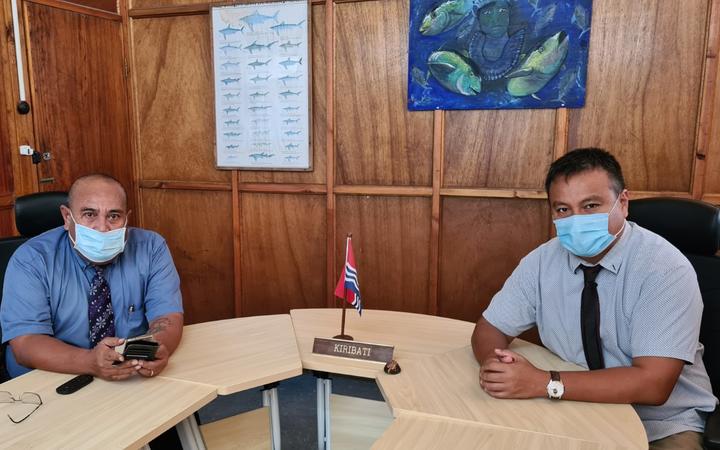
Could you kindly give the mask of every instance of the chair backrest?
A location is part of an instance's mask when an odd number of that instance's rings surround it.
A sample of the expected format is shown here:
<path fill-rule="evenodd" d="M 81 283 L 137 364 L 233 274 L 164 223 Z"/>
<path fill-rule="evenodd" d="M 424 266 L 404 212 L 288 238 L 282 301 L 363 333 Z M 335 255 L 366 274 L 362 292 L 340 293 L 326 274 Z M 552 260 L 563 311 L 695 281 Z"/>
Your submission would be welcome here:
<path fill-rule="evenodd" d="M 58 206 L 67 203 L 67 192 L 42 192 L 19 197 L 15 201 L 15 213 L 16 227 L 22 236 L 14 237 L 0 238 L 0 303 L 2 299 L 2 291 L 4 284 L 5 272 L 11 256 L 19 246 L 30 238 L 63 224 L 63 220 Z M 8 378 L 5 368 L 4 345 L 0 345 L 0 383 Z M 0 343 L 2 336 L 2 332 L 0 328 Z"/>
<path fill-rule="evenodd" d="M 33 237 L 58 226 L 63 225 L 63 219 L 59 207 L 67 203 L 67 192 L 52 191 L 31 194 L 17 198 L 15 204 L 15 214 L 16 226 L 21 235 L 25 237 Z"/>
<path fill-rule="evenodd" d="M 684 253 L 695 269 L 704 305 L 700 336 L 700 340 L 705 348 L 703 359 L 709 374 L 715 395 L 720 397 L 720 258 L 717 254 L 720 247 L 720 208 L 704 202 L 689 199 L 667 198 L 649 198 L 630 201 L 628 219 L 662 236 Z"/>

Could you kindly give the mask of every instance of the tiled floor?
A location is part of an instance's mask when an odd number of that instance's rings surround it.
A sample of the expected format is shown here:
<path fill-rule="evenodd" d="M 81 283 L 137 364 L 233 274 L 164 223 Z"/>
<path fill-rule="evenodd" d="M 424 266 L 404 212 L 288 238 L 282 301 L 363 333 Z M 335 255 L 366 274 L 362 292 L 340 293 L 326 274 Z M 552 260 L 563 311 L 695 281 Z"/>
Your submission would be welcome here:
<path fill-rule="evenodd" d="M 305 372 L 303 375 L 281 382 L 278 388 L 280 414 L 282 449 L 293 450 L 317 449 L 316 386 L 316 379 L 311 372 Z M 262 395 L 260 389 L 254 389 L 227 396 L 221 396 L 199 411 L 200 422 L 204 424 L 226 417 L 258 408 L 262 406 Z M 383 401 L 382 396 L 374 380 L 337 375 L 332 375 L 333 385 L 333 393 Z"/>

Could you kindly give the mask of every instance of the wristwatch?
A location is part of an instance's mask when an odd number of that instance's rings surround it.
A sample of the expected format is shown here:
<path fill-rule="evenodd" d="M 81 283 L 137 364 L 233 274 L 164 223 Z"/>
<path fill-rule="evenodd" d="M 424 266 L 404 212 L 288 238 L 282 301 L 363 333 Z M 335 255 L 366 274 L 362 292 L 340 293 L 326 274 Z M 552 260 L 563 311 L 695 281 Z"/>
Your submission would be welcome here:
<path fill-rule="evenodd" d="M 550 371 L 550 381 L 547 386 L 547 390 L 548 398 L 557 400 L 561 399 L 564 393 L 564 386 L 561 380 L 559 372 L 555 371 Z"/>

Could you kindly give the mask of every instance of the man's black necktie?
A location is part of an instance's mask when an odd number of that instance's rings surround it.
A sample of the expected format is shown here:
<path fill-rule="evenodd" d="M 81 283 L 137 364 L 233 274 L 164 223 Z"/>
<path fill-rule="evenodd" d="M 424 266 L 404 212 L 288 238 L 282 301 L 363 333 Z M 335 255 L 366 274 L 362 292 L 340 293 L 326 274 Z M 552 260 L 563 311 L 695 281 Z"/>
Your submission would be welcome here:
<path fill-rule="evenodd" d="M 586 360 L 590 370 L 601 369 L 605 367 L 603 358 L 602 347 L 600 337 L 600 308 L 597 287 L 595 280 L 602 267 L 599 265 L 591 267 L 580 265 L 584 273 L 584 287 L 582 291 L 581 302 L 581 321 L 582 341 Z"/>
<path fill-rule="evenodd" d="M 91 282 L 88 306 L 89 331 L 90 343 L 92 349 L 104 338 L 110 336 L 115 336 L 114 315 L 111 301 L 110 288 L 108 283 L 104 276 L 104 268 L 95 266 L 96 274 Z"/>

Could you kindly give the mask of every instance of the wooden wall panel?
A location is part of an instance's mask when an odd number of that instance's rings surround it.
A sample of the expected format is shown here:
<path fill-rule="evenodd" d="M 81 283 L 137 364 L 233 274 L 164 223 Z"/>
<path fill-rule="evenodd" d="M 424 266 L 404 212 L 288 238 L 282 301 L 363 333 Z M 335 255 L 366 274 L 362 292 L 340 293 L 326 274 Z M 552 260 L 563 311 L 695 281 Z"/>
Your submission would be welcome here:
<path fill-rule="evenodd" d="M 133 60 L 137 117 L 140 177 L 146 180 L 172 180 L 230 182 L 230 172 L 215 170 L 215 160 L 214 113 L 210 21 L 206 15 L 131 20 Z"/>
<path fill-rule="evenodd" d="M 514 110 L 512 111 L 456 111 L 446 112 L 445 151 L 443 187 L 519 188 L 524 189 L 543 189 L 545 171 L 553 159 L 555 110 Z"/>
<path fill-rule="evenodd" d="M 18 114 L 15 108 L 16 104 L 19 99 L 17 85 L 11 85 L 10 80 L 11 74 L 7 73 L 9 65 L 2 64 L 0 71 L 0 196 L 12 196 L 13 192 L 13 175 L 11 153 L 17 151 L 15 143 L 14 116 Z M 0 6 L 0 24 L 5 23 L 4 10 Z M 0 55 L 0 62 L 4 62 L 5 54 Z M 5 51 L 5 46 L 0 46 L 0 51 Z M 7 80 L 8 84 L 3 84 L 3 80 Z M 0 36 L 0 43 L 4 43 L 2 39 Z M 2 227 L 2 221 L 0 221 L 0 227 Z"/>
<path fill-rule="evenodd" d="M 67 190 L 75 177 L 97 171 L 112 174 L 132 192 L 133 182 L 130 143 L 130 127 L 127 106 L 127 95 L 123 59 L 122 31 L 120 22 L 86 15 L 34 3 L 27 3 L 26 8 L 29 33 L 28 48 L 34 122 L 37 151 L 52 153 L 52 160 L 40 163 L 40 176 L 56 180 L 42 185 L 44 190 Z M 132 207 L 132 194 L 129 199 Z"/>
<path fill-rule="evenodd" d="M 108 12 L 117 13 L 118 0 L 57 0 L 61 2 L 72 5 L 76 5 Z"/>
<path fill-rule="evenodd" d="M 714 81 L 716 92 L 715 99 L 708 99 L 709 105 L 714 119 L 710 125 L 709 136 L 707 140 L 707 148 L 699 149 L 705 152 L 706 156 L 705 160 L 703 193 L 707 196 L 711 196 L 714 204 L 720 204 L 720 70 L 717 70 Z M 720 15 L 720 10 L 715 14 Z"/>
<path fill-rule="evenodd" d="M 12 236 L 18 234 L 15 233 L 14 220 L 14 210 L 12 206 L 8 206 L 6 207 L 0 207 L 0 237 Z"/>
<path fill-rule="evenodd" d="M 704 53 L 708 7 L 707 1 L 683 1 L 680 13 L 677 2 L 624 0 L 594 1 L 590 47 L 587 104 L 584 109 L 572 110 L 570 121 L 569 147 L 600 146 L 612 151 L 619 159 L 627 176 L 628 185 L 632 190 L 689 192 L 690 188 Z"/>
<path fill-rule="evenodd" d="M 239 173 L 241 182 L 303 183 L 323 184 L 325 182 L 327 147 L 325 138 L 327 130 L 326 93 L 325 48 L 325 5 L 316 5 L 311 8 L 312 16 L 311 20 L 312 32 L 311 41 L 312 63 L 311 67 L 312 73 L 312 139 L 311 143 L 313 154 L 313 168 L 312 172 L 252 171 L 243 171 Z"/>
<path fill-rule="evenodd" d="M 344 263 L 345 247 L 345 238 L 348 232 L 353 234 L 353 246 L 364 308 L 392 310 L 427 313 L 429 309 L 429 259 L 431 202 L 430 198 L 402 197 L 338 196 L 336 205 L 337 213 L 336 269 L 337 279 Z"/>
<path fill-rule="evenodd" d="M 239 233 L 234 237 L 229 222 L 209 226 L 216 240 L 193 247 L 181 243 L 184 270 L 192 271 L 191 257 L 223 251 L 225 281 L 206 279 L 199 271 L 192 273 L 194 286 L 221 285 L 224 314 L 233 314 L 232 249 L 229 239 L 236 238 L 239 279 L 239 311 L 244 315 L 284 312 L 294 307 L 321 307 L 327 305 L 328 285 L 334 285 L 342 263 L 345 233 L 352 231 L 365 307 L 421 312 L 437 312 L 446 316 L 475 321 L 520 259 L 553 233 L 545 200 L 486 196 L 512 196 L 515 189 L 542 190 L 546 167 L 565 147 L 604 146 L 620 157 L 631 189 L 673 194 L 690 192 L 701 91 L 706 88 L 701 77 L 716 54 L 705 45 L 710 0 L 688 0 L 679 14 L 675 3 L 656 0 L 595 0 L 593 12 L 587 106 L 576 110 L 451 111 L 435 115 L 431 112 L 406 111 L 408 0 L 336 0 L 329 9 L 323 1 L 315 0 L 312 9 L 313 133 L 314 171 L 308 172 L 239 171 Z M 198 189 L 213 189 L 201 182 L 230 183 L 228 173 L 214 169 L 213 137 L 210 23 L 205 6 L 229 2 L 200 0 L 127 0 L 130 4 L 131 49 L 141 180 L 195 182 Z M 230 218 L 233 204 L 229 192 L 145 191 L 145 217 L 151 225 L 182 235 L 164 223 L 171 211 L 194 210 L 198 200 L 206 212 L 215 198 L 214 214 Z M 720 127 L 713 126 L 707 153 L 705 192 L 720 194 Z M 327 187 L 330 196 L 248 192 L 252 190 L 284 192 L 321 191 Z M 204 311 L 204 295 L 193 296 L 191 311 Z M 714 121 L 720 120 L 720 92 L 716 95 Z M 193 218 L 190 229 L 199 229 L 205 223 Z"/>
<path fill-rule="evenodd" d="M 160 233 L 167 241 L 180 276 L 186 323 L 195 323 L 234 317 L 233 282 L 233 267 L 231 197 L 230 192 L 209 192 L 153 189 L 142 189 L 143 219 L 144 227 Z"/>
<path fill-rule="evenodd" d="M 408 0 L 384 0 L 336 4 L 335 59 L 335 87 L 337 184 L 404 185 L 431 185 L 432 151 L 432 112 L 407 112 L 407 98 Z"/>
<path fill-rule="evenodd" d="M 320 307 L 325 306 L 325 235 L 325 197 L 320 195 L 262 194 L 243 193 L 241 199 L 242 223 L 241 227 L 242 293 L 241 314 L 245 316 L 268 314 L 287 313 L 290 309 Z"/>
<path fill-rule="evenodd" d="M 134 9 L 157 8 L 161 8 L 179 6 L 213 4 L 224 4 L 233 3 L 226 0 L 128 0 L 130 7 Z M 254 2 L 252 0 L 238 0 L 233 2 L 236 4 L 247 3 Z"/>
<path fill-rule="evenodd" d="M 475 322 L 519 262 L 530 251 L 549 238 L 551 231 L 551 224 L 547 200 L 444 198 L 443 203 L 443 218 L 441 233 L 439 315 Z"/>

